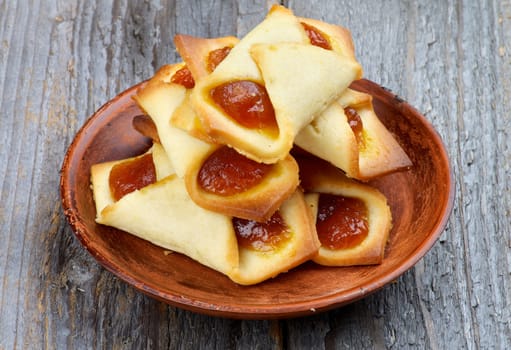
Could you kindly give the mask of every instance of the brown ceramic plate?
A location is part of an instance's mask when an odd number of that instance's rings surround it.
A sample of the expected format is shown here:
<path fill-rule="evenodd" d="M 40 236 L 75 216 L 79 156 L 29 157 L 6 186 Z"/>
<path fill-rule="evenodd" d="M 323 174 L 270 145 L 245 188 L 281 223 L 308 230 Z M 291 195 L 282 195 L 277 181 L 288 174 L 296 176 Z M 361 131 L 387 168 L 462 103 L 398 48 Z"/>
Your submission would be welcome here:
<path fill-rule="evenodd" d="M 141 84 L 133 87 L 122 93 L 99 109 L 85 124 L 77 134 L 64 159 L 61 178 L 61 193 L 64 212 L 77 237 L 85 247 L 105 268 L 146 294 L 175 306 L 205 314 L 239 318 L 280 318 L 307 315 L 341 306 L 366 296 L 394 280 L 410 268 L 430 249 L 444 229 L 453 204 L 454 183 L 446 152 L 440 138 L 428 121 L 412 107 L 391 92 L 368 80 L 354 82 L 353 88 L 372 94 L 376 112 L 382 121 L 395 135 L 414 163 L 413 169 L 386 176 L 372 183 L 387 196 L 394 218 L 394 222 L 383 263 L 376 266 L 336 268 L 319 266 L 309 262 L 275 278 L 254 286 L 239 286 L 224 276 L 180 254 L 164 254 L 164 250 L 124 232 L 94 223 L 95 209 L 89 184 L 90 166 L 96 163 L 138 155 L 150 146 L 150 141 L 132 129 L 132 118 L 141 112 L 131 98 Z"/>

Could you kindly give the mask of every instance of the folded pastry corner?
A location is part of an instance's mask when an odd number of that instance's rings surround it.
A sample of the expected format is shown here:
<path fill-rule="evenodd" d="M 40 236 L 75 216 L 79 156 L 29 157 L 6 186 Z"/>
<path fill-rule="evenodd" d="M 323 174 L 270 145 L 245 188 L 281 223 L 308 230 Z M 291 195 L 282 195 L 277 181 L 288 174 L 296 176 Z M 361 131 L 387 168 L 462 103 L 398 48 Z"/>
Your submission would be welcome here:
<path fill-rule="evenodd" d="M 315 219 L 317 232 L 321 245 L 317 254 L 312 260 L 319 264 L 329 266 L 346 266 L 380 264 L 384 257 L 385 248 L 392 225 L 392 215 L 385 196 L 375 188 L 355 181 L 348 178 L 339 170 L 324 164 L 321 173 L 316 170 L 318 165 L 317 161 L 305 160 L 301 159 L 300 166 L 302 184 L 306 192 L 306 199 Z"/>
<path fill-rule="evenodd" d="M 179 34 L 174 37 L 174 42 L 177 50 L 186 65 L 190 71 L 195 81 L 197 81 L 211 73 L 229 53 L 232 48 L 239 42 L 238 38 L 231 36 L 216 38 L 202 38 L 189 35 Z"/>
<path fill-rule="evenodd" d="M 239 39 L 231 36 L 218 38 L 201 38 L 188 35 L 177 34 L 174 39 L 175 46 L 194 80 L 197 81 L 208 75 L 225 59 Z M 172 125 L 187 132 L 191 135 L 204 141 L 210 143 L 216 143 L 215 139 L 209 135 L 206 129 L 194 110 L 189 97 L 191 91 L 187 91 L 187 95 L 180 106 L 173 113 L 170 121 Z"/>
<path fill-rule="evenodd" d="M 366 181 L 394 172 L 408 168 L 412 165 L 411 161 L 404 150 L 390 132 L 379 119 L 374 110 L 372 103 L 372 96 L 348 88 L 335 103 L 330 106 L 326 111 L 303 129 L 296 137 L 295 144 L 310 153 L 329 162 L 342 170 L 351 178 Z"/>
<path fill-rule="evenodd" d="M 356 79 L 360 76 L 361 68 L 360 64 L 356 61 L 342 56 L 332 50 L 325 50 L 314 45 L 299 43 L 282 43 L 272 44 L 256 44 L 251 47 L 250 52 L 261 72 L 267 91 L 272 103 L 279 126 L 279 130 L 286 130 L 290 128 L 293 138 L 304 126 L 308 124 L 329 106 L 331 102 L 340 97 L 344 90 Z M 285 125 L 286 121 L 290 126 Z"/>
<path fill-rule="evenodd" d="M 300 17 L 299 20 L 304 27 L 312 44 L 328 50 L 332 50 L 340 54 L 353 60 L 356 60 L 355 49 L 351 33 L 347 28 L 310 18 L 306 18 Z M 362 77 L 363 72 L 361 70 L 358 78 Z"/>
<path fill-rule="evenodd" d="M 177 83 L 181 85 L 188 85 L 192 83 L 189 79 L 192 78 L 188 74 L 186 65 L 182 62 L 178 63 L 162 65 L 146 83 L 146 85 L 151 85 L 154 83 Z M 188 82 L 185 83 L 183 79 L 188 79 Z"/>
<path fill-rule="evenodd" d="M 214 144 L 218 142 L 214 138 L 209 135 L 201 121 L 198 117 L 190 102 L 190 98 L 189 97 L 191 92 L 188 90 L 185 97 L 180 105 L 175 109 L 170 118 L 170 124 L 174 127 L 183 130 L 191 136 L 198 139 L 210 144 Z"/>
<path fill-rule="evenodd" d="M 345 87 L 342 82 L 334 81 L 330 74 L 335 71 L 335 77 L 346 70 L 339 55 L 312 46 L 303 27 L 292 12 L 282 7 L 274 7 L 263 21 L 237 43 L 211 74 L 200 79 L 189 97 L 193 107 L 208 133 L 220 143 L 229 145 L 248 157 L 260 162 L 273 163 L 284 158 L 291 148 L 296 132 L 311 120 L 319 112 L 310 108 L 325 108 L 329 101 L 339 95 Z M 302 44 L 298 49 L 307 55 L 301 62 L 307 62 L 311 80 L 303 80 L 296 77 L 297 70 L 303 76 L 302 66 L 291 64 L 295 72 L 287 72 L 291 62 L 300 57 L 295 55 L 296 51 L 283 48 L 278 50 L 279 56 L 273 57 L 273 47 L 285 46 L 291 43 Z M 298 96 L 285 91 L 297 88 L 295 83 L 297 79 L 302 91 L 307 91 L 308 95 L 301 95 L 300 106 L 308 106 L 307 110 L 295 115 L 293 105 L 288 106 L 285 99 L 295 101 Z M 318 94 L 311 94 L 311 91 L 323 85 L 327 91 L 323 90 L 324 96 L 318 100 Z M 266 44 L 270 46 L 257 48 L 257 44 Z M 272 85 L 270 90 L 266 85 L 269 81 Z M 289 82 L 284 81 L 292 76 L 293 80 Z M 333 80 L 324 85 L 325 79 Z M 328 91 L 332 85 L 336 91 Z"/>
<path fill-rule="evenodd" d="M 310 210 L 308 209 L 301 191 L 297 190 L 279 209 L 270 219 L 263 223 L 243 220 L 233 219 L 233 225 L 238 238 L 239 260 L 239 267 L 232 272 L 230 277 L 234 282 L 244 285 L 252 285 L 277 276 L 294 268 L 316 255 L 320 244 L 317 238 Z"/>
<path fill-rule="evenodd" d="M 348 88 L 338 101 L 343 107 L 346 114 L 350 114 L 360 120 L 360 128 L 357 137 L 359 152 L 359 173 L 352 177 L 365 181 L 408 168 L 412 166 L 412 162 L 404 150 L 391 133 L 379 119 L 374 110 L 371 95 Z M 353 131 L 357 134 L 356 130 Z"/>
<path fill-rule="evenodd" d="M 174 170 L 166 155 L 161 145 L 155 143 L 152 147 L 143 154 L 126 159 L 105 162 L 92 165 L 91 170 L 91 187 L 93 191 L 93 197 L 96 208 L 97 218 L 100 222 L 103 209 L 116 201 L 115 195 L 112 188 L 115 184 L 113 179 L 110 179 L 110 173 L 112 169 L 119 165 L 124 165 L 124 169 L 119 169 L 118 175 L 121 177 L 116 181 L 132 182 L 137 179 L 129 177 L 134 171 L 145 178 L 145 185 L 151 182 L 160 180 L 170 175 L 174 174 Z M 129 187 L 119 188 L 117 191 L 117 196 L 123 195 L 129 191 L 133 191 L 144 184 L 144 182 L 138 181 L 138 185 Z"/>
<path fill-rule="evenodd" d="M 304 150 L 320 158 L 328 161 L 334 165 L 345 171 L 348 176 L 356 178 L 359 172 L 359 149 L 355 135 L 340 104 L 333 102 L 322 114 L 317 117 L 308 125 L 302 129 L 295 139 L 295 144 Z"/>
<path fill-rule="evenodd" d="M 91 182 L 97 209 L 97 222 L 120 229 L 161 247 L 184 254 L 201 263 L 229 276 L 238 265 L 239 257 L 236 238 L 232 226 L 231 218 L 211 211 L 205 210 L 195 204 L 189 197 L 184 185 L 184 180 L 172 174 L 158 180 L 126 194 L 119 199 L 114 198 L 109 184 L 112 170 L 115 165 L 126 163 L 139 158 L 144 155 L 138 157 L 94 165 L 91 170 Z M 157 162 L 166 158 L 157 156 L 153 158 Z M 164 166 L 155 164 L 156 168 Z"/>
<path fill-rule="evenodd" d="M 161 143 L 174 167 L 176 172 L 179 177 L 183 177 L 189 167 L 189 163 L 212 147 L 209 143 L 203 141 L 190 135 L 186 132 L 170 124 L 171 115 L 181 106 L 187 95 L 187 89 L 183 86 L 179 84 L 162 82 L 163 81 L 153 81 L 151 84 L 146 86 L 137 92 L 134 98 L 137 103 L 140 107 L 153 121 L 156 127 Z"/>

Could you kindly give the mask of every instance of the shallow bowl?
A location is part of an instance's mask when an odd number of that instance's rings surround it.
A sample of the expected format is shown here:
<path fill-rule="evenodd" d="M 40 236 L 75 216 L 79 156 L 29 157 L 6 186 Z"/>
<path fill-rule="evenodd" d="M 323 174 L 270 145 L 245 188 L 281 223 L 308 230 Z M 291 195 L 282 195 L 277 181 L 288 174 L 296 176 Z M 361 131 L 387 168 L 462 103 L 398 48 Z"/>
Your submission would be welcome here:
<path fill-rule="evenodd" d="M 132 118 L 142 113 L 131 98 L 143 82 L 123 92 L 99 109 L 81 128 L 69 148 L 63 163 L 61 175 L 61 195 L 64 212 L 77 238 L 99 263 L 120 278 L 146 294 L 172 305 L 200 313 L 233 318 L 254 319 L 284 318 L 314 314 L 350 303 L 378 290 L 404 273 L 426 254 L 444 230 L 453 205 L 454 184 L 447 154 L 440 137 L 431 125 L 419 112 L 393 93 L 368 80 L 359 80 L 351 87 L 372 95 L 375 110 L 380 119 L 395 136 L 414 163 L 411 169 L 382 177 L 371 183 L 387 196 L 394 220 L 383 263 L 375 266 L 351 267 L 324 267 L 308 262 L 275 278 L 253 286 L 239 286 L 226 277 L 180 254 L 167 254 L 163 249 L 122 231 L 95 223 L 95 208 L 90 187 L 90 166 L 96 163 L 125 158 L 140 154 L 151 146 L 151 141 L 132 129 Z"/>

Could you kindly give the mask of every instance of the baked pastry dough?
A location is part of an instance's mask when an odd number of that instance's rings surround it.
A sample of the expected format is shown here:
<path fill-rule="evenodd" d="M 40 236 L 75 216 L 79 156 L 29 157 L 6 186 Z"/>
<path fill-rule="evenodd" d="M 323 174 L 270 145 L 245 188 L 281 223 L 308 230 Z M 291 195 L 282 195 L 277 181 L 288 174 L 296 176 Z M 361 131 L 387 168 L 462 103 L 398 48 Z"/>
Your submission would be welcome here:
<path fill-rule="evenodd" d="M 202 38 L 180 34 L 175 36 L 174 41 L 176 48 L 190 72 L 192 76 L 196 81 L 210 74 L 225 57 L 239 40 L 235 37 L 209 38 Z M 170 121 L 172 125 L 185 131 L 195 137 L 210 143 L 217 142 L 208 134 L 194 110 L 189 99 L 190 91 L 187 91 L 187 95 L 181 104 L 172 115 Z"/>
<path fill-rule="evenodd" d="M 296 145 L 344 170 L 349 177 L 361 180 L 367 180 L 406 168 L 412 165 L 411 161 L 402 148 L 385 126 L 381 122 L 375 114 L 372 104 L 372 96 L 347 88 L 340 98 L 324 113 L 301 131 L 295 140 Z M 352 108 L 360 118 L 362 123 L 362 131 L 360 139 L 356 137 L 350 126 L 344 108 Z"/>
<path fill-rule="evenodd" d="M 306 125 L 318 115 L 347 88 L 350 83 L 360 75 L 360 67 L 356 61 L 346 59 L 331 50 L 325 50 L 313 45 L 306 45 L 299 43 L 285 43 L 274 44 L 256 44 L 251 47 L 251 54 L 260 69 L 267 90 L 279 121 L 279 132 L 283 133 L 287 130 L 291 132 L 292 138 Z"/>
<path fill-rule="evenodd" d="M 318 157 L 329 161 L 336 166 L 343 170 L 351 177 L 358 178 L 359 170 L 359 149 L 355 135 L 352 130 L 342 107 L 339 103 L 334 102 L 319 116 L 303 129 L 295 138 L 295 144 L 304 150 Z"/>
<path fill-rule="evenodd" d="M 163 66 L 158 69 L 151 79 L 149 79 L 148 84 L 159 83 L 157 82 L 171 83 L 173 78 L 177 72 L 183 69 L 187 66 L 183 63 L 176 63 L 174 64 L 168 64 Z"/>
<path fill-rule="evenodd" d="M 188 35 L 179 34 L 174 37 L 174 43 L 178 52 L 191 73 L 194 79 L 197 80 L 210 74 L 223 59 L 226 54 L 239 42 L 238 38 L 231 36 L 216 38 L 201 38 Z M 219 54 L 220 58 L 216 56 L 215 53 Z M 222 50 L 227 50 L 223 52 Z"/>
<path fill-rule="evenodd" d="M 239 246 L 239 268 L 230 276 L 232 280 L 240 284 L 247 285 L 255 284 L 276 276 L 281 273 L 285 272 L 312 258 L 318 252 L 319 244 L 310 212 L 306 205 L 302 192 L 297 190 L 281 207 L 278 211 L 289 228 L 288 235 L 283 244 L 279 244 L 275 250 L 265 251 Z"/>
<path fill-rule="evenodd" d="M 146 86 L 140 89 L 134 97 L 135 100 L 142 110 L 151 117 L 156 126 L 160 141 L 168 156 L 178 176 L 183 177 L 190 166 L 190 162 L 212 149 L 212 145 L 194 137 L 190 136 L 187 132 L 175 127 L 170 124 L 170 117 L 185 98 L 186 94 L 186 88 L 178 84 L 169 83 L 172 76 L 172 72 L 183 65 L 167 66 L 166 70 L 161 70 L 149 82 Z"/>
<path fill-rule="evenodd" d="M 185 178 L 185 182 L 191 198 L 199 205 L 204 208 L 217 211 L 225 215 L 234 216 L 254 220 L 263 220 L 269 217 L 295 190 L 298 185 L 298 168 L 293 158 L 288 154 L 283 160 L 271 165 L 272 169 L 262 182 L 257 186 L 252 187 L 245 191 L 228 196 L 205 191 L 199 186 L 197 177 L 202 168 L 203 162 L 215 151 L 221 146 L 216 144 L 212 144 L 199 139 L 182 130 L 171 125 L 169 116 L 186 112 L 182 105 L 186 98 L 187 90 L 182 85 L 164 82 L 170 80 L 165 74 L 158 74 L 155 82 L 155 78 L 151 79 L 150 84 L 139 91 L 135 97 L 138 104 L 151 118 L 155 123 L 161 143 L 167 154 L 178 176 Z M 193 111 L 189 110 L 191 115 L 183 114 L 183 116 L 193 119 Z M 167 72 L 174 72 L 170 68 Z"/>
<path fill-rule="evenodd" d="M 160 180 L 175 173 L 173 168 L 163 148 L 158 144 L 154 144 L 145 154 L 127 159 L 107 162 L 96 164 L 91 167 L 91 183 L 97 216 L 99 218 L 103 209 L 109 205 L 113 204 L 115 201 L 110 192 L 110 186 L 108 181 L 108 177 L 113 166 L 123 162 L 133 160 L 141 157 L 147 154 L 151 154 L 155 165 L 156 181 Z"/>
<path fill-rule="evenodd" d="M 246 156 L 259 162 L 272 163 L 284 158 L 291 148 L 296 133 L 327 107 L 355 79 L 361 76 L 361 66 L 355 61 L 329 50 L 325 50 L 311 44 L 301 24 L 292 12 L 280 6 L 274 6 L 263 21 L 235 45 L 229 54 L 216 68 L 212 73 L 198 80 L 190 97 L 192 105 L 210 136 L 222 143 L 230 145 Z M 265 88 L 273 106 L 278 131 L 276 134 L 257 127 L 253 128 L 243 126 L 219 106 L 212 96 L 212 91 L 216 88 L 230 83 L 247 81 L 256 83 Z"/>
<path fill-rule="evenodd" d="M 354 46 L 350 31 L 343 27 L 314 19 L 299 17 L 299 21 L 304 25 L 311 27 L 311 29 L 319 32 L 318 34 L 322 36 L 328 43 L 330 49 L 341 55 L 356 60 Z"/>
<path fill-rule="evenodd" d="M 306 206 L 303 195 L 300 191 L 296 191 L 282 206 L 278 212 L 288 229 L 282 243 L 264 250 L 239 245 L 231 216 L 227 216 L 198 207 L 188 195 L 183 180 L 174 174 L 162 147 L 156 143 L 148 153 L 152 153 L 158 176 L 156 182 L 130 193 L 115 201 L 110 192 L 109 181 L 110 172 L 114 165 L 134 159 L 139 157 L 93 165 L 91 169 L 91 180 L 96 208 L 98 223 L 118 228 L 167 249 L 184 254 L 201 263 L 226 275 L 238 284 L 254 284 L 275 276 L 292 268 L 311 258 L 317 251 L 319 243 L 315 234 L 311 213 Z"/>
<path fill-rule="evenodd" d="M 327 164 L 321 164 L 318 160 L 302 159 L 299 161 L 302 184 L 306 193 L 306 200 L 313 213 L 315 220 L 317 220 L 319 199 L 322 194 L 328 194 L 357 199 L 362 201 L 367 211 L 367 236 L 359 243 L 353 246 L 349 245 L 347 248 L 335 249 L 328 247 L 324 244 L 319 248 L 318 254 L 312 260 L 319 264 L 330 266 L 344 266 L 378 264 L 382 261 L 386 244 L 392 225 L 391 212 L 384 195 L 374 188 L 347 178 L 342 171 Z M 321 165 L 322 172 L 316 171 Z M 336 232 L 340 235 L 347 234 L 343 232 Z"/>
<path fill-rule="evenodd" d="M 114 201 L 111 196 L 108 182 L 110 171 L 114 165 L 127 160 L 122 160 L 95 165 L 91 168 L 94 197 L 97 209 L 97 216 L 96 221 L 101 224 L 116 227 L 164 248 L 184 254 L 209 267 L 228 275 L 233 273 L 238 264 L 238 256 L 236 238 L 232 229 L 231 219 L 223 215 L 200 208 L 188 196 L 182 179 L 173 174 L 163 178 L 152 184 L 124 196 L 118 201 Z"/>
<path fill-rule="evenodd" d="M 215 174 L 209 174 L 211 178 L 218 179 L 227 186 L 229 191 L 232 187 L 239 187 L 239 190 L 225 194 L 220 193 L 224 188 L 219 189 L 219 191 L 209 191 L 200 183 L 200 179 L 204 177 L 204 164 L 216 151 L 222 152 L 226 146 L 219 146 L 197 158 L 191 164 L 189 170 L 185 176 L 185 183 L 191 197 L 196 203 L 204 208 L 217 211 L 227 215 L 258 221 L 263 221 L 269 218 L 296 189 L 299 183 L 298 166 L 294 158 L 289 155 L 282 160 L 274 164 L 259 164 L 242 155 L 236 156 L 235 150 L 225 150 L 233 155 L 218 167 L 218 163 L 209 171 Z M 266 172 L 260 175 L 260 181 L 255 181 L 249 188 L 244 188 L 243 181 L 247 178 L 255 178 L 257 173 L 262 171 Z M 246 162 L 253 163 L 253 173 L 243 169 Z M 240 160 L 241 164 L 237 163 L 236 159 Z M 223 170 L 227 170 L 224 177 Z M 233 179 L 228 179 L 230 174 Z"/>
<path fill-rule="evenodd" d="M 374 110 L 372 102 L 372 96 L 368 94 L 350 89 L 347 89 L 338 101 L 343 108 L 349 107 L 355 110 L 360 117 L 362 121 L 363 130 L 361 143 L 359 143 L 359 174 L 355 178 L 366 180 L 374 178 L 412 166 L 412 162 L 398 142 L 378 118 Z"/>
<path fill-rule="evenodd" d="M 209 135 L 201 121 L 198 117 L 190 102 L 190 91 L 188 90 L 185 97 L 182 102 L 175 110 L 172 114 L 170 118 L 170 124 L 174 127 L 178 128 L 186 132 L 190 135 L 207 143 L 214 144 L 218 142 Z"/>

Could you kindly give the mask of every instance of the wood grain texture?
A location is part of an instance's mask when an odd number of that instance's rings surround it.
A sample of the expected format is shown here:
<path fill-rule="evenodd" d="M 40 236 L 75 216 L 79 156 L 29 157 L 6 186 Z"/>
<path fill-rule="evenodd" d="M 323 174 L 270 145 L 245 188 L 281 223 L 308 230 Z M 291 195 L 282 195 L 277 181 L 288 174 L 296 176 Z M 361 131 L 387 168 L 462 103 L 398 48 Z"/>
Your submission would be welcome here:
<path fill-rule="evenodd" d="M 0 249 L 0 349 L 49 348 L 87 349 L 91 348 L 126 349 L 134 348 L 281 349 L 410 348 L 446 349 L 511 348 L 511 116 L 511 1 L 401 1 L 397 0 L 285 1 L 297 14 L 344 25 L 352 31 L 358 57 L 365 70 L 365 76 L 393 90 L 425 114 L 441 135 L 450 155 L 457 184 L 455 206 L 447 228 L 433 249 L 411 270 L 379 292 L 346 307 L 306 318 L 276 321 L 239 321 L 203 316 L 168 306 L 141 294 L 100 267 L 77 242 L 63 217 L 58 190 L 59 170 L 67 147 L 88 116 L 120 91 L 151 76 L 160 65 L 178 60 L 171 38 L 178 32 L 202 36 L 243 35 L 263 18 L 272 1 L 180 1 L 14 1 L 0 1 L 0 240 L 4 243 Z"/>

